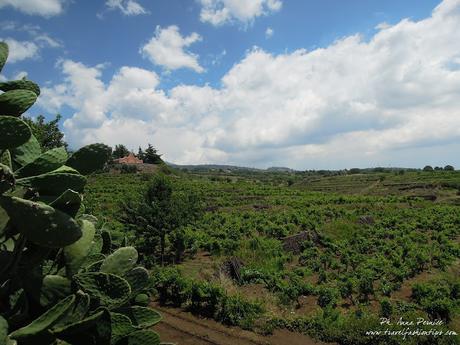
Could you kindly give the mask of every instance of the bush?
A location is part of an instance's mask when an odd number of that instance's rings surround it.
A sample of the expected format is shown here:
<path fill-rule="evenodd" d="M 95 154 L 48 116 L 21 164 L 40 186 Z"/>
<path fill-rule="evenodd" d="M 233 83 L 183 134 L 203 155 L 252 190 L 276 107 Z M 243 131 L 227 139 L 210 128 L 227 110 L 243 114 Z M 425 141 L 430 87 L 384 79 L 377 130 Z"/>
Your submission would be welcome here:
<path fill-rule="evenodd" d="M 185 303 L 189 300 L 191 292 L 191 286 L 190 282 L 185 279 L 176 268 L 166 268 L 156 271 L 152 282 L 154 287 L 158 294 L 159 298 L 159 302 L 162 304 L 171 304 L 178 307 Z"/>
<path fill-rule="evenodd" d="M 391 303 L 388 299 L 383 299 L 380 303 L 380 315 L 383 317 L 389 318 L 392 315 L 393 311 L 393 307 Z"/>
<path fill-rule="evenodd" d="M 338 289 L 323 287 L 325 288 L 320 288 L 318 294 L 318 305 L 322 307 L 322 308 L 331 307 L 335 307 L 337 304 L 339 294 L 337 290 Z"/>
<path fill-rule="evenodd" d="M 222 301 L 222 305 L 218 315 L 218 320 L 228 325 L 235 325 L 247 329 L 251 328 L 256 318 L 260 316 L 263 312 L 263 309 L 260 303 L 249 302 L 245 300 L 239 294 L 234 296 L 224 296 Z"/>
<path fill-rule="evenodd" d="M 219 309 L 221 303 L 224 296 L 224 292 L 221 287 L 211 283 L 207 282 L 197 282 L 192 285 L 191 289 L 190 298 L 190 308 L 192 312 L 208 317 L 215 317 Z"/>
<path fill-rule="evenodd" d="M 138 172 L 138 168 L 136 165 L 128 164 L 122 164 L 119 169 L 121 174 L 131 174 L 136 173 Z"/>

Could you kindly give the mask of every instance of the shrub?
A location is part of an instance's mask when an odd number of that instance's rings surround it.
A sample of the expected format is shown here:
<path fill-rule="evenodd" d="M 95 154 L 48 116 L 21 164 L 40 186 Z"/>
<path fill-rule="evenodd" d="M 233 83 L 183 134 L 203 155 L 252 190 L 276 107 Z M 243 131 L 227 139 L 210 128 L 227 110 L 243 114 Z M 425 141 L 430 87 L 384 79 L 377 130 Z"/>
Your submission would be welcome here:
<path fill-rule="evenodd" d="M 339 295 L 338 291 L 334 288 L 333 288 L 324 287 L 319 289 L 318 296 L 318 305 L 322 307 L 323 308 L 330 307 L 334 307 L 337 305 L 338 295 Z"/>
<path fill-rule="evenodd" d="M 239 326 L 246 329 L 250 329 L 253 324 L 255 319 L 263 313 L 263 309 L 261 304 L 253 302 L 249 302 L 245 300 L 239 295 L 233 296 L 224 296 L 222 301 L 222 305 L 218 315 L 218 319 L 225 324 L 230 325 L 234 325 Z"/>
<path fill-rule="evenodd" d="M 393 311 L 393 307 L 391 303 L 388 299 L 382 299 L 384 300 L 380 301 L 380 315 L 383 317 L 389 318 L 392 315 Z"/>

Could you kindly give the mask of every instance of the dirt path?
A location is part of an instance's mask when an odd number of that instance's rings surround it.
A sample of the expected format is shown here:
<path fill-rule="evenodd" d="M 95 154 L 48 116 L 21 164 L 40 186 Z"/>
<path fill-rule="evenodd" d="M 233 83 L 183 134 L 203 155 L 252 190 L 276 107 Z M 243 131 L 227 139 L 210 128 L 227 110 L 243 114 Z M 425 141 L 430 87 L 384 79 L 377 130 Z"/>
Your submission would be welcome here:
<path fill-rule="evenodd" d="M 162 342 L 174 343 L 180 345 L 283 345 L 287 344 L 292 345 L 323 345 L 326 343 L 316 342 L 308 336 L 283 330 L 276 330 L 273 335 L 268 336 L 264 336 L 234 327 L 227 327 L 213 320 L 205 319 L 196 317 L 189 313 L 177 309 L 160 307 L 157 305 L 151 305 L 162 314 L 163 320 L 154 329 L 160 333 Z"/>

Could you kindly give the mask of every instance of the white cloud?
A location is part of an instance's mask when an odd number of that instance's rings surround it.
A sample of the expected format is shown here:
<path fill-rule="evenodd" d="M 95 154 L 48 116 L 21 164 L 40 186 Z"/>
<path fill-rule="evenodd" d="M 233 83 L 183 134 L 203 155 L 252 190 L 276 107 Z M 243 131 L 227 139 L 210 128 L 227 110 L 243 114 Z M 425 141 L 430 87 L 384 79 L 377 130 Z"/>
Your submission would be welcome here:
<path fill-rule="evenodd" d="M 66 105 L 75 109 L 75 113 L 65 124 L 67 139 L 75 146 L 102 140 L 112 145 L 122 142 L 133 148 L 151 142 L 163 152 L 167 160 L 180 163 L 217 162 L 255 166 L 286 165 L 298 168 L 333 168 L 357 166 L 398 165 L 443 164 L 437 161 L 441 157 L 458 166 L 460 162 L 456 149 L 460 148 L 460 45 L 455 45 L 460 29 L 460 0 L 445 0 L 428 18 L 416 22 L 406 19 L 394 25 L 382 28 L 368 41 L 356 35 L 343 38 L 326 47 L 308 51 L 302 49 L 289 53 L 274 55 L 257 48 L 251 50 L 223 76 L 220 87 L 180 85 L 166 92 L 160 88 L 158 75 L 150 71 L 132 67 L 122 67 L 107 84 L 102 82 L 100 67 L 88 67 L 72 61 L 65 61 L 60 66 L 65 76 L 64 83 L 43 91 L 42 105 L 50 107 Z"/>
<path fill-rule="evenodd" d="M 40 26 L 19 24 L 18 22 L 10 21 L 0 22 L 0 25 L 4 31 L 8 31 L 13 35 L 16 33 L 26 33 L 30 38 L 26 40 L 19 40 L 9 37 L 3 39 L 9 44 L 9 53 L 8 62 L 12 63 L 28 59 L 35 59 L 39 57 L 41 49 L 52 48 L 58 48 L 63 46 L 60 42 L 41 30 Z"/>
<path fill-rule="evenodd" d="M 9 52 L 8 61 L 9 63 L 13 63 L 27 59 L 34 58 L 38 57 L 39 48 L 37 44 L 31 41 L 18 41 L 14 39 L 10 38 L 0 39 L 4 41 L 8 44 L 9 48 Z"/>
<path fill-rule="evenodd" d="M 199 73 L 204 72 L 198 61 L 198 56 L 185 50 L 187 48 L 194 43 L 201 41 L 202 39 L 200 35 L 194 32 L 188 36 L 183 36 L 181 35 L 177 26 L 170 26 L 163 29 L 157 25 L 154 35 L 147 44 L 140 48 L 140 52 L 152 62 L 169 70 L 173 70 L 183 68 L 189 68 Z"/>
<path fill-rule="evenodd" d="M 238 22 L 248 25 L 257 17 L 271 14 L 280 10 L 282 6 L 282 0 L 199 0 L 202 7 L 200 14 L 200 20 L 203 22 L 208 22 L 215 26 L 222 25 L 228 23 Z"/>
<path fill-rule="evenodd" d="M 265 32 L 265 37 L 268 39 L 272 37 L 274 33 L 274 30 L 272 28 L 268 27 Z"/>
<path fill-rule="evenodd" d="M 137 2 L 133 0 L 107 0 L 106 2 L 106 6 L 111 10 L 117 9 L 121 11 L 124 15 L 132 16 L 133 15 L 140 15 L 149 13 L 148 11 Z"/>
<path fill-rule="evenodd" d="M 45 47 L 58 48 L 62 46 L 61 43 L 49 36 L 45 34 L 40 34 L 35 37 L 35 40 L 40 46 Z"/>
<path fill-rule="evenodd" d="M 11 7 L 24 13 L 30 15 L 41 15 L 39 16 L 49 17 L 61 14 L 63 11 L 63 0 L 0 0 L 0 9 L 6 7 Z"/>

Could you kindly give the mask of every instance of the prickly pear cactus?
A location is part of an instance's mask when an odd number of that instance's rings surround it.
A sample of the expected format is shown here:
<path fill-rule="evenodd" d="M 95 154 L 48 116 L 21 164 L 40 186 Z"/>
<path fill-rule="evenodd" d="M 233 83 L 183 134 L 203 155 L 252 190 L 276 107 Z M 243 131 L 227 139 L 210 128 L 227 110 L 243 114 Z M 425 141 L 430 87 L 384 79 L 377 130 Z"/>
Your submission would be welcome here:
<path fill-rule="evenodd" d="M 40 94 L 40 90 L 39 86 L 35 83 L 29 80 L 27 80 L 24 76 L 24 78 L 20 80 L 10 81 L 0 83 L 0 90 L 5 92 L 18 89 L 27 90 L 34 92 L 37 96 L 37 98 Z"/>
<path fill-rule="evenodd" d="M 14 89 L 6 92 L 0 95 L 0 106 L 3 114 L 7 114 L 13 116 L 19 116 L 29 109 L 35 102 L 38 96 L 33 91 L 20 89 Z"/>
<path fill-rule="evenodd" d="M 30 138 L 32 134 L 30 129 L 28 125 L 23 121 L 15 117 L 9 116 L 1 116 L 0 119 L 1 136 L 0 139 L 0 150 L 3 150 L 17 147 L 27 142 Z"/>
<path fill-rule="evenodd" d="M 110 148 L 102 144 L 87 145 L 69 157 L 63 147 L 44 152 L 28 126 L 21 118 L 21 114 L 31 107 L 41 92 L 39 86 L 30 80 L 0 82 L 0 85 L 0 125 L 0 344 L 37 344 L 41 345 L 62 344 L 78 345 L 83 344 L 159 344 L 159 337 L 154 331 L 143 331 L 160 320 L 159 314 L 147 308 L 136 307 L 136 304 L 148 304 L 148 291 L 149 275 L 145 269 L 137 266 L 137 251 L 134 247 L 115 248 L 108 230 L 97 228 L 98 220 L 94 216 L 84 215 L 76 218 L 82 203 L 82 192 L 86 183 L 86 175 L 102 168 L 110 156 Z M 0 72 L 8 56 L 8 46 L 0 41 Z"/>

